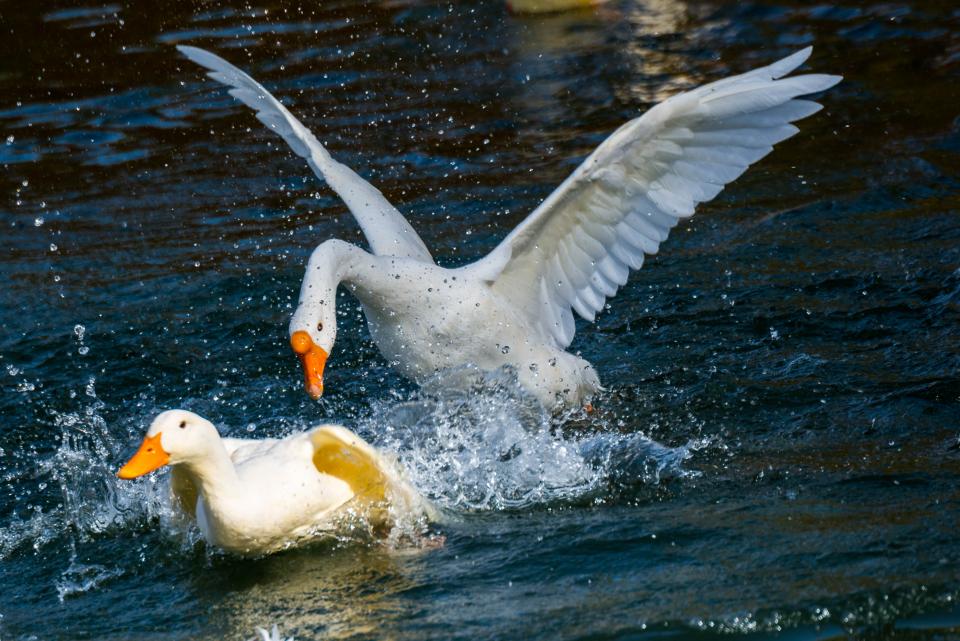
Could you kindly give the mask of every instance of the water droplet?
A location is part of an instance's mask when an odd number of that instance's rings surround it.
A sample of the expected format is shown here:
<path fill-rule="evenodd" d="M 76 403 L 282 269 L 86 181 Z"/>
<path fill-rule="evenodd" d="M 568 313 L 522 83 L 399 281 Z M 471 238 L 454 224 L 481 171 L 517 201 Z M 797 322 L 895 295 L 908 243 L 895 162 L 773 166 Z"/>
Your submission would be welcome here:
<path fill-rule="evenodd" d="M 42 227 L 45 221 L 43 217 L 37 216 L 34 221 L 34 226 L 36 227 Z"/>

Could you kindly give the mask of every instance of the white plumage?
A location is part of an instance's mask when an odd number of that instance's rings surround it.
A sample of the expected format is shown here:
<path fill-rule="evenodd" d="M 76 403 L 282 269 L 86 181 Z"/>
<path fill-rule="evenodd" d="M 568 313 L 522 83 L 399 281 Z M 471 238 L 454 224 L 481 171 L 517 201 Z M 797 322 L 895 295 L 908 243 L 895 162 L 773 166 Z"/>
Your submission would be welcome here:
<path fill-rule="evenodd" d="M 817 112 L 821 105 L 795 97 L 828 89 L 839 81 L 840 77 L 815 74 L 777 80 L 804 62 L 812 52 L 809 47 L 770 66 L 700 87 L 662 102 L 638 118 L 625 124 L 606 140 L 548 198 L 509 235 L 493 253 L 509 252 L 510 258 L 494 285 L 496 292 L 510 300 L 562 348 L 568 346 L 574 337 L 573 310 L 590 322 L 628 278 L 629 270 L 641 268 L 645 254 L 655 254 L 679 219 L 691 216 L 698 204 L 712 199 L 751 165 L 769 153 L 774 145 L 799 131 L 789 123 Z"/>
<path fill-rule="evenodd" d="M 333 160 L 317 139 L 256 81 L 215 55 L 193 47 L 178 47 L 186 56 L 211 70 L 210 77 L 233 87 L 229 92 L 258 112 L 256 116 L 284 138 L 343 199 L 364 231 L 374 255 L 324 242 L 313 255 L 301 292 L 300 307 L 291 322 L 290 332 L 305 332 L 328 353 L 335 337 L 335 315 L 330 313 L 337 284 L 345 282 L 363 303 L 373 336 L 384 355 L 415 379 L 447 367 L 470 364 L 485 368 L 515 366 L 521 383 L 548 406 L 576 404 L 600 387 L 590 363 L 564 352 L 575 336 L 574 312 L 590 322 L 650 253 L 655 255 L 671 229 L 771 151 L 774 145 L 798 133 L 793 123 L 816 112 L 821 105 L 798 97 L 822 91 L 841 81 L 839 76 L 809 74 L 784 78 L 810 57 L 810 47 L 770 65 L 673 96 L 616 130 L 538 207 L 487 256 L 466 268 L 451 270 L 436 266 L 421 239 L 397 210 L 375 189 L 351 170 Z"/>
<path fill-rule="evenodd" d="M 139 450 L 118 472 L 119 478 L 134 479 L 166 465 L 171 466 L 170 489 L 177 506 L 197 524 L 207 542 L 236 554 L 265 554 L 330 533 L 346 514 L 361 516 L 372 526 L 392 525 L 398 515 L 414 521 L 436 517 L 431 505 L 406 481 L 397 463 L 342 426 L 326 425 L 278 439 L 241 439 L 221 438 L 214 424 L 186 410 L 169 410 L 155 417 Z"/>
<path fill-rule="evenodd" d="M 256 111 L 256 118 L 283 138 L 297 155 L 306 159 L 311 169 L 335 191 L 345 203 L 359 223 L 374 253 L 409 257 L 432 263 L 432 257 L 423 242 L 403 216 L 383 197 L 382 193 L 347 167 L 333 159 L 311 132 L 262 86 L 245 73 L 216 55 L 196 47 L 178 46 L 178 50 L 195 62 L 211 70 L 208 77 L 232 87 L 228 93 Z"/>

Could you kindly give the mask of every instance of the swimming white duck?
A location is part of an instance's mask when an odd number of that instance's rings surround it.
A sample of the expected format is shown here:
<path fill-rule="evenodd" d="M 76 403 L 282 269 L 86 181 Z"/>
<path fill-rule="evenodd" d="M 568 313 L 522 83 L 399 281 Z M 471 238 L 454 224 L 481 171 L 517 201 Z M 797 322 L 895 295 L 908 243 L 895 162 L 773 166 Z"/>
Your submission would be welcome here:
<path fill-rule="evenodd" d="M 648 255 L 656 253 L 672 228 L 772 150 L 773 145 L 799 132 L 791 123 L 819 111 L 822 105 L 796 97 L 828 89 L 841 80 L 839 76 L 812 74 L 783 78 L 811 56 L 809 47 L 770 65 L 675 95 L 620 127 L 488 255 L 465 267 L 450 269 L 438 266 L 417 233 L 381 193 L 349 168 L 335 161 L 311 132 L 254 79 L 216 55 L 194 47 L 179 46 L 185 56 L 210 70 L 209 77 L 232 87 L 229 93 L 257 111 L 257 118 L 282 137 L 343 200 L 361 226 L 373 254 L 338 239 L 320 243 L 309 259 L 297 307 L 289 326 L 291 345 L 302 361 L 308 394 L 317 399 L 323 392 L 323 369 L 336 337 L 335 293 L 342 283 L 361 301 L 372 337 L 386 359 L 407 376 L 417 381 L 446 368 L 470 365 L 489 371 L 506 365 L 515 368 L 519 383 L 549 408 L 577 406 L 601 387 L 591 363 L 566 351 L 575 335 L 574 312 L 590 322 Z"/>
<path fill-rule="evenodd" d="M 403 478 L 400 468 L 348 429 L 335 425 L 325 425 L 284 438 L 262 440 L 221 438 L 214 424 L 186 410 L 169 410 L 155 417 L 139 450 L 116 474 L 122 479 L 134 479 L 166 465 L 171 465 L 170 488 L 176 503 L 188 516 L 195 519 L 206 541 L 227 551 L 240 554 L 265 554 L 329 532 L 348 509 L 374 526 L 388 525 L 396 514 L 411 515 L 413 519 L 436 517 L 431 505 Z"/>

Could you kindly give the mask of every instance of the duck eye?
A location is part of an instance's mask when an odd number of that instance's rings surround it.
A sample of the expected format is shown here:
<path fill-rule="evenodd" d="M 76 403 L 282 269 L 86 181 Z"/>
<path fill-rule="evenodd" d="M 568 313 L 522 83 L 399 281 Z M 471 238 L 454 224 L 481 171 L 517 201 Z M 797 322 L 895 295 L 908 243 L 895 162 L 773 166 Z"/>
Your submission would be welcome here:
<path fill-rule="evenodd" d="M 317 325 L 317 330 L 318 332 L 322 332 L 323 330 L 323 323 L 321 322 L 320 321 Z"/>
<path fill-rule="evenodd" d="M 181 421 L 179 425 L 179 426 L 181 429 L 186 428 L 187 424 L 186 421 Z"/>

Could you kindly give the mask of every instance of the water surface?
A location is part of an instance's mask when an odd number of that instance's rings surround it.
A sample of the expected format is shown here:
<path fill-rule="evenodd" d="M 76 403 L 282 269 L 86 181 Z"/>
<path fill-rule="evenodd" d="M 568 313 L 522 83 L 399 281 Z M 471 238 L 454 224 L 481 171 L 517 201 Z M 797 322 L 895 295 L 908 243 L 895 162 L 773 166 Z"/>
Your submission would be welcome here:
<path fill-rule="evenodd" d="M 738 637 L 916 639 L 960 638 L 960 484 L 960 118 L 960 12 L 954 3 L 615 0 L 597 10 L 542 17 L 511 16 L 501 3 L 333 2 L 103 4 L 35 2 L 0 12 L 0 165 L 0 639 L 243 639 L 270 622 L 300 639 L 698 639 Z M 593 325 L 580 324 L 573 348 L 595 364 L 607 388 L 593 415 L 552 420 L 528 405 L 505 374 L 492 375 L 470 394 L 415 387 L 392 372 L 369 339 L 355 300 L 340 297 L 340 329 L 322 402 L 307 399 L 285 330 L 309 251 L 330 236 L 363 243 L 344 205 L 249 113 L 172 49 L 181 42 L 207 47 L 247 69 L 285 101 L 338 157 L 375 183 L 410 219 L 443 265 L 461 265 L 486 253 L 615 128 L 676 91 L 759 66 L 813 43 L 809 69 L 846 76 L 821 99 L 826 108 L 675 232 Z M 399 455 L 417 486 L 444 510 L 446 546 L 429 552 L 391 550 L 370 541 L 340 540 L 259 560 L 238 560 L 212 552 L 169 519 L 162 477 L 124 485 L 112 477 L 156 413 L 175 406 L 197 410 L 232 435 L 277 436 L 332 418 Z"/>

